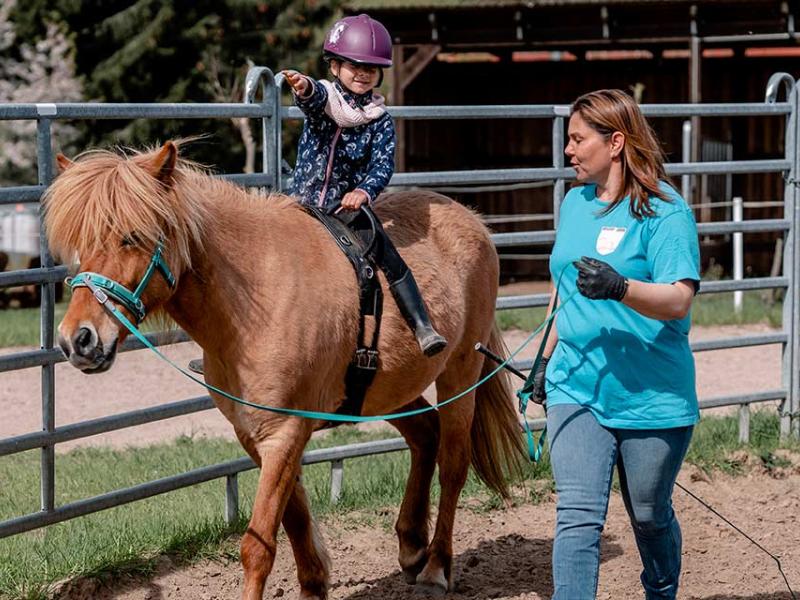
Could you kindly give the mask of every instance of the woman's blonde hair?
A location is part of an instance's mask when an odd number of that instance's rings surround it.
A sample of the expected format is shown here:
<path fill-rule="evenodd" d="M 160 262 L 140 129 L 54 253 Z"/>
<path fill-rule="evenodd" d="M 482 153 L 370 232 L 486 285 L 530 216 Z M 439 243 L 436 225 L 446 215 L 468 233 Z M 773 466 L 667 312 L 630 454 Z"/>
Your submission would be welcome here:
<path fill-rule="evenodd" d="M 604 212 L 610 211 L 629 196 L 631 214 L 638 219 L 654 216 L 655 212 L 650 202 L 650 197 L 654 196 L 666 201 L 671 201 L 670 197 L 659 188 L 659 181 L 668 180 L 664 166 L 665 156 L 655 134 L 633 98 L 621 90 L 613 89 L 604 89 L 595 91 L 582 95 L 573 103 L 570 115 L 578 113 L 587 124 L 605 138 L 609 139 L 614 132 L 621 132 L 625 137 L 625 142 L 621 156 L 623 186 Z"/>

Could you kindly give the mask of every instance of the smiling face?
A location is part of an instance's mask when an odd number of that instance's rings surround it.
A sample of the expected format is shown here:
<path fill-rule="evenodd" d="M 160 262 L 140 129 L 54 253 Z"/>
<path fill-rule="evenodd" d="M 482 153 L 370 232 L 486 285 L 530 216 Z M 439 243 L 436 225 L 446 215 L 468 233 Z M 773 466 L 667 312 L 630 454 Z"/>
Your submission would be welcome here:
<path fill-rule="evenodd" d="M 568 130 L 569 140 L 564 152 L 570 160 L 570 164 L 576 171 L 576 180 L 581 183 L 601 183 L 607 181 L 613 162 L 619 153 L 614 133 L 607 138 L 589 125 L 583 118 L 579 112 L 575 112 L 570 118 Z"/>
<path fill-rule="evenodd" d="M 330 64 L 331 71 L 341 82 L 343 86 L 353 93 L 359 95 L 367 93 L 376 87 L 380 79 L 380 67 L 369 65 L 359 65 L 345 61 L 332 60 Z"/>

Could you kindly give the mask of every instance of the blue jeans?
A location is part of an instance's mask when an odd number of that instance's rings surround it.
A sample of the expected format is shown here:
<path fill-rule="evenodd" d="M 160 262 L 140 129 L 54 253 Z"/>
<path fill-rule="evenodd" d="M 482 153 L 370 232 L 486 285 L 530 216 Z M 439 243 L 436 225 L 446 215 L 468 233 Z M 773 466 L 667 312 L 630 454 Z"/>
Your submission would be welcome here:
<path fill-rule="evenodd" d="M 610 429 L 601 425 L 589 410 L 578 405 L 556 405 L 548 408 L 547 421 L 551 459 L 558 497 L 556 530 L 553 551 L 554 600 L 593 600 L 596 594 L 600 557 L 600 539 L 606 518 L 614 465 L 617 465 L 624 504 L 630 517 L 643 567 L 641 578 L 647 600 L 676 599 L 681 565 L 681 531 L 671 503 L 673 486 L 691 438 L 693 427 L 653 430 Z"/>

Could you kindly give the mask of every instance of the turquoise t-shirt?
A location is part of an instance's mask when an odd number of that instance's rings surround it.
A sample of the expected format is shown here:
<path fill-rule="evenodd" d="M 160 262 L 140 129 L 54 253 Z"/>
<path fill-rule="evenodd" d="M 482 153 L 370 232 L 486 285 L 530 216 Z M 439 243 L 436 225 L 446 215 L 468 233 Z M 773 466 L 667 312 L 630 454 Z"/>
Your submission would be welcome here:
<path fill-rule="evenodd" d="M 559 341 L 547 367 L 546 382 L 547 405 L 577 403 L 590 409 L 602 425 L 612 428 L 635 429 L 656 429 L 688 426 L 697 422 L 699 415 L 695 385 L 695 366 L 688 339 L 691 317 L 664 321 L 646 317 L 615 300 L 591 300 L 577 293 L 555 318 Z M 683 279 L 700 280 L 698 234 L 692 211 L 675 189 L 663 182 L 662 187 L 673 202 L 651 197 L 651 204 L 657 215 L 638 220 L 631 215 L 627 197 L 608 213 L 602 214 L 607 204 L 598 199 L 594 184 L 570 189 L 563 203 L 550 265 L 551 274 L 562 301 L 576 290 L 577 269 L 571 263 L 584 255 L 605 261 L 627 278 L 652 283 L 672 283 Z"/>

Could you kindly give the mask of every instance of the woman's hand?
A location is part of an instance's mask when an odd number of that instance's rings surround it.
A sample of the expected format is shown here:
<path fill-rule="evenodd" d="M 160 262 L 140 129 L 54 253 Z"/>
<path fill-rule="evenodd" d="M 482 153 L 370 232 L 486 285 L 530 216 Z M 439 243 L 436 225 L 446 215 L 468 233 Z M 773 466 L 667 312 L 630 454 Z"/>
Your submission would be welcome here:
<path fill-rule="evenodd" d="M 550 359 L 547 357 L 542 356 L 536 371 L 534 375 L 533 382 L 532 397 L 535 402 L 539 404 L 544 404 L 546 400 L 545 379 L 547 365 Z"/>
<path fill-rule="evenodd" d="M 341 209 L 352 211 L 358 210 L 361 206 L 369 201 L 369 198 L 366 192 L 360 189 L 356 189 L 345 194 L 341 202 Z"/>
<path fill-rule="evenodd" d="M 293 91 L 297 95 L 304 98 L 308 93 L 311 84 L 306 76 L 299 72 L 294 70 L 283 70 L 282 72 Z"/>
<path fill-rule="evenodd" d="M 579 260 L 572 263 L 578 270 L 577 287 L 581 294 L 590 299 L 610 299 L 620 301 L 624 298 L 628 289 L 628 281 L 606 262 L 584 256 Z"/>

